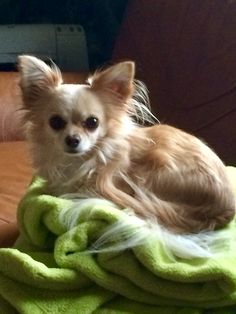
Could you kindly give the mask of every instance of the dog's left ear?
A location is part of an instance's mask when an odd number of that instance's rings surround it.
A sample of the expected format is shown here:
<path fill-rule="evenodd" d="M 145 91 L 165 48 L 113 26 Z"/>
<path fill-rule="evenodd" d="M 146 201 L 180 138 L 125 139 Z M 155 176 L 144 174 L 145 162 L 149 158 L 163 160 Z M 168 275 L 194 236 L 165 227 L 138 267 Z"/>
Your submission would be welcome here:
<path fill-rule="evenodd" d="M 133 83 L 135 71 L 135 66 L 134 62 L 130 61 L 122 62 L 110 67 L 104 71 L 96 73 L 90 78 L 91 87 L 95 89 L 99 90 L 103 89 L 110 90 L 118 95 L 123 99 L 126 99 L 132 96 L 133 90 Z"/>
<path fill-rule="evenodd" d="M 20 73 L 20 86 L 22 90 L 25 100 L 33 101 L 38 99 L 44 92 L 50 92 L 54 88 L 62 83 L 62 78 L 60 70 L 54 65 L 50 68 L 44 61 L 32 56 L 24 55 L 18 57 L 18 69 Z"/>

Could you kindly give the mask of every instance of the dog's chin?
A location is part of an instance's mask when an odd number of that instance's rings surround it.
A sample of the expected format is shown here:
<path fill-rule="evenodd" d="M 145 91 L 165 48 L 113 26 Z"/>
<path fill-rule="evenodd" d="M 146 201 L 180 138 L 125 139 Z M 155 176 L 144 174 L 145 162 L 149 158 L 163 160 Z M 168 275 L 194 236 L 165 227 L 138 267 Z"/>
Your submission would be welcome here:
<path fill-rule="evenodd" d="M 68 150 L 64 150 L 64 154 L 67 156 L 74 157 L 78 157 L 86 155 L 86 152 L 87 154 L 89 150 L 85 150 L 71 149 L 66 149 Z"/>
<path fill-rule="evenodd" d="M 67 150 L 63 152 L 65 153 L 64 154 L 67 156 L 73 157 L 82 156 L 86 153 L 84 152 L 71 150 Z"/>

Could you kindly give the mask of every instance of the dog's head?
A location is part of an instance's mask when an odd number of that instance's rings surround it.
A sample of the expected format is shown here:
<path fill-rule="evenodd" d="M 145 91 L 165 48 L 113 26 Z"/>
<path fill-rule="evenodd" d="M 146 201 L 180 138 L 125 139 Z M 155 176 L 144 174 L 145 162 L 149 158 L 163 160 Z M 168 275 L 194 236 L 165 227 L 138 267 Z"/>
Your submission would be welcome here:
<path fill-rule="evenodd" d="M 127 104 L 133 93 L 134 63 L 129 61 L 116 64 L 103 71 L 95 73 L 90 79 L 88 84 L 63 84 L 60 70 L 54 65 L 51 67 L 41 60 L 35 57 L 29 56 L 20 56 L 18 62 L 18 66 L 20 74 L 20 86 L 22 91 L 24 106 L 26 112 L 25 119 L 31 126 L 29 129 L 31 140 L 45 144 L 45 149 L 51 145 L 53 149 L 64 153 L 73 155 L 77 154 L 81 155 L 87 153 L 97 146 L 99 142 L 109 136 L 113 136 L 118 133 L 126 132 L 128 111 L 129 109 Z"/>

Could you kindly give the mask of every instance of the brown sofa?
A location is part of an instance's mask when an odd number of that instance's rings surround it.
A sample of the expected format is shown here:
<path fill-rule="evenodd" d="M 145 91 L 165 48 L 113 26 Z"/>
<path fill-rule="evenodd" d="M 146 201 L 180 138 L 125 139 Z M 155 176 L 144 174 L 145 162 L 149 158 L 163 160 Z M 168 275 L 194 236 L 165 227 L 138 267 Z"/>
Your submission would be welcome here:
<path fill-rule="evenodd" d="M 136 61 L 138 78 L 142 79 L 148 86 L 153 109 L 160 120 L 180 127 L 201 137 L 209 143 L 227 164 L 236 165 L 236 31 L 236 1 L 208 0 L 129 0 L 127 6 L 119 36 L 116 41 L 113 56 L 113 62 L 125 59 L 132 59 Z M 16 206 L 31 179 L 32 171 L 21 129 L 18 122 L 20 114 L 14 112 L 20 101 L 16 73 L 0 73 L 0 240 L 0 246 L 6 246 L 11 245 L 17 235 L 16 218 Z M 82 74 L 69 74 L 65 76 L 68 81 L 81 81 L 86 77 Z"/>
<path fill-rule="evenodd" d="M 153 110 L 161 121 L 180 127 L 204 139 L 220 156 L 226 163 L 236 165 L 236 46 L 236 1 L 223 0 L 130 0 L 128 4 L 113 55 L 113 60 L 117 60 L 130 58 L 135 60 L 137 64 L 138 77 L 145 82 L 148 87 Z"/>

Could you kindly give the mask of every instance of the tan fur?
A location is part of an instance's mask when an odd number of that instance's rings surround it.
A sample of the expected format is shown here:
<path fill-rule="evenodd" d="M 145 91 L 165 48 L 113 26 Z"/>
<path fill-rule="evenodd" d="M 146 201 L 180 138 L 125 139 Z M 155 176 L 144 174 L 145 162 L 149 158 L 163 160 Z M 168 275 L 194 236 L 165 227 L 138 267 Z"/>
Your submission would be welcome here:
<path fill-rule="evenodd" d="M 147 218 L 154 218 L 161 224 L 172 231 L 180 233 L 197 232 L 204 230 L 212 230 L 222 227 L 233 219 L 235 212 L 235 198 L 223 164 L 213 151 L 197 138 L 173 127 L 161 124 L 150 127 L 142 127 L 135 124 L 130 117 L 136 112 L 132 96 L 134 92 L 134 62 L 123 62 L 111 67 L 100 73 L 96 73 L 90 80 L 90 85 L 69 85 L 61 83 L 61 74 L 57 68 L 52 69 L 36 58 L 22 55 L 19 59 L 19 68 L 21 76 L 21 85 L 26 113 L 27 134 L 31 148 L 34 164 L 39 174 L 48 181 L 48 192 L 57 195 L 77 192 L 108 199 L 125 208 L 131 208 L 140 216 Z M 64 140 L 68 134 L 77 135 L 81 141 L 76 154 L 70 154 L 66 152 Z M 63 130 L 57 131 L 51 129 L 48 122 L 52 114 L 59 114 L 68 122 Z M 96 116 L 99 120 L 99 127 L 94 131 L 89 131 L 84 128 L 84 120 L 91 115 Z"/>

